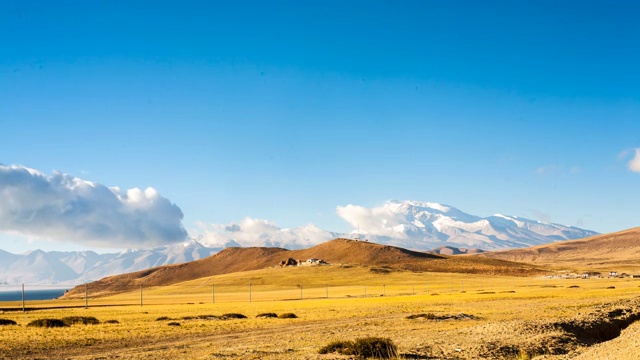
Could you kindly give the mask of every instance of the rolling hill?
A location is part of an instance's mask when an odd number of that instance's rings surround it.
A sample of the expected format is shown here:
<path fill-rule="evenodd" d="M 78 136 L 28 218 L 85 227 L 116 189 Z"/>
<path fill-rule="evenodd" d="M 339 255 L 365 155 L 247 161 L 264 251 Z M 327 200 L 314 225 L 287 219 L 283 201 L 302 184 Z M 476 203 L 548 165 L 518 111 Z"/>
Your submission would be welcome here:
<path fill-rule="evenodd" d="M 541 274 L 546 271 L 536 266 L 520 264 L 502 260 L 478 257 L 437 255 L 409 250 L 392 246 L 338 238 L 307 249 L 299 250 L 290 250 L 279 248 L 254 247 L 250 248 L 228 248 L 207 258 L 182 264 L 162 266 L 142 271 L 108 277 L 87 285 L 93 295 L 106 295 L 130 290 L 138 285 L 151 286 L 164 286 L 210 276 L 261 269 L 277 266 L 283 260 L 288 258 L 301 259 L 319 258 L 331 264 L 348 264 L 370 266 L 385 266 L 404 270 L 417 271 L 475 273 L 492 274 L 526 275 Z M 64 297 L 84 296 L 84 286 L 79 286 L 68 292 Z"/>
<path fill-rule="evenodd" d="M 640 270 L 640 227 L 618 232 L 594 236 L 578 240 L 566 241 L 520 249 L 484 253 L 476 256 L 481 257 L 533 264 L 546 267 L 556 267 L 585 270 Z"/>

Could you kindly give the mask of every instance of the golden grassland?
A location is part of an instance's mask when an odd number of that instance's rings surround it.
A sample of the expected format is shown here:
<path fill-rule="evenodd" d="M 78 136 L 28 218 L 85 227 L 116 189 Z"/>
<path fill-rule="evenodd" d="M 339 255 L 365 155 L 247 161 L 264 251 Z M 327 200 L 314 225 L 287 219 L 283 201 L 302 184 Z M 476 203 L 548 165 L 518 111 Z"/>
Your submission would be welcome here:
<path fill-rule="evenodd" d="M 479 329 L 492 324 L 559 319 L 588 311 L 595 306 L 620 299 L 636 298 L 640 291 L 640 279 L 554 279 L 439 273 L 421 273 L 369 267 L 328 266 L 308 268 L 275 268 L 209 277 L 170 286 L 143 288 L 143 303 L 140 307 L 140 289 L 109 297 L 89 299 L 89 309 L 84 308 L 84 299 L 29 302 L 26 307 L 41 309 L 21 312 L 17 303 L 0 304 L 0 307 L 17 309 L 0 314 L 0 318 L 15 320 L 19 326 L 0 326 L 0 358 L 128 358 L 283 359 L 327 359 L 341 356 L 317 354 L 318 348 L 332 340 L 350 340 L 365 336 L 391 337 L 402 354 L 415 354 L 428 348 L 431 353 L 454 354 L 461 358 L 473 358 L 473 345 L 482 340 L 470 338 Z M 98 325 L 75 325 L 63 328 L 37 328 L 25 326 L 32 320 L 46 318 L 62 318 L 68 316 L 93 316 L 104 322 Z M 419 313 L 474 315 L 477 319 L 454 321 L 407 320 L 406 316 Z M 221 320 L 183 318 L 241 312 L 247 319 Z M 256 315 L 267 312 L 281 313 L 294 312 L 298 319 L 256 319 Z M 105 320 L 117 320 L 119 324 L 104 324 Z M 181 326 L 169 326 L 168 322 L 178 322 Z M 249 284 L 251 284 L 251 302 L 249 302 Z M 158 321 L 161 316 L 170 319 Z"/>

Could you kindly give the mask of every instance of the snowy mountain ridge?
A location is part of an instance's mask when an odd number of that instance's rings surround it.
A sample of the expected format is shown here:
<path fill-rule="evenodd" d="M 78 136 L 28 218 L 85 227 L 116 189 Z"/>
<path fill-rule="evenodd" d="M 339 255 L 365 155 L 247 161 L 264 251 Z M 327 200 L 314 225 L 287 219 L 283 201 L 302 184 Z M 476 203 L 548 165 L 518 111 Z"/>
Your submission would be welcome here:
<path fill-rule="evenodd" d="M 357 218 L 360 231 L 355 233 L 377 242 L 381 242 L 414 249 L 429 249 L 441 246 L 470 247 L 491 250 L 526 247 L 559 241 L 582 238 L 597 235 L 597 232 L 581 229 L 576 227 L 544 222 L 513 216 L 498 214 L 486 217 L 480 217 L 466 213 L 452 206 L 428 202 L 391 200 L 381 207 L 370 209 L 349 205 L 338 209 L 344 218 L 353 225 L 356 219 L 350 217 L 350 214 L 360 214 Z M 367 211 L 372 215 L 367 217 Z"/>
<path fill-rule="evenodd" d="M 206 247 L 194 240 L 183 243 L 170 245 L 147 250 L 130 249 L 117 253 L 98 254 L 92 251 L 81 251 L 61 252 L 57 251 L 45 252 L 41 250 L 37 250 L 18 255 L 0 251 L 0 256 L 6 260 L 0 263 L 0 284 L 17 285 L 24 283 L 29 284 L 69 284 L 73 285 L 96 280 L 113 275 L 138 271 L 159 266 L 186 262 L 201 259 L 219 252 L 223 248 L 214 248 Z"/>
<path fill-rule="evenodd" d="M 158 266 L 188 262 L 208 257 L 227 247 L 250 246 L 281 247 L 291 249 L 308 248 L 337 237 L 355 238 L 417 250 L 430 250 L 442 247 L 493 250 L 527 247 L 559 241 L 582 238 L 597 235 L 595 232 L 574 227 L 548 223 L 512 216 L 497 214 L 486 217 L 480 217 L 466 213 L 452 206 L 429 202 L 391 200 L 379 207 L 369 208 L 352 205 L 337 208 L 337 213 L 356 230 L 346 234 L 327 231 L 312 224 L 294 228 L 280 228 L 266 220 L 248 218 L 236 223 L 214 226 L 204 234 L 186 242 L 150 249 L 128 249 L 119 253 L 99 254 L 92 251 L 64 252 L 35 250 L 18 256 L 0 249 L 0 284 L 76 284 L 97 280 L 107 276 L 138 271 Z"/>

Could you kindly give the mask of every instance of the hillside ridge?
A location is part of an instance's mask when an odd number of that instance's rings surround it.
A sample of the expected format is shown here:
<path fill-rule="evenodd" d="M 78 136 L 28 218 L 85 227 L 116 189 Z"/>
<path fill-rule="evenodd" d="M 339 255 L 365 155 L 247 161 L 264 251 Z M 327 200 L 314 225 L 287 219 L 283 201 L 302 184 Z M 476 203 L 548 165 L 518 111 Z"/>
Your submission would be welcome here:
<path fill-rule="evenodd" d="M 290 258 L 305 260 L 312 258 L 319 258 L 331 264 L 348 264 L 368 266 L 386 266 L 403 270 L 418 271 L 451 272 L 523 275 L 542 274 L 544 270 L 534 266 L 493 259 L 439 255 L 405 249 L 389 245 L 376 244 L 369 242 L 339 238 L 302 250 L 289 250 L 281 248 L 256 247 L 244 248 L 227 248 L 216 254 L 203 259 L 187 263 L 163 266 L 136 272 L 108 277 L 88 284 L 90 292 L 97 296 L 132 290 L 135 286 L 165 286 L 200 278 L 246 271 L 257 270 L 277 266 L 283 260 Z M 68 292 L 66 298 L 84 294 L 84 285 L 75 288 Z"/>
<path fill-rule="evenodd" d="M 614 267 L 620 267 L 624 269 L 640 269 L 640 227 L 634 228 L 606 234 L 592 236 L 582 239 L 558 242 L 526 248 L 482 253 L 474 256 L 528 263 L 543 266 L 568 267 L 582 269 L 606 269 Z"/>

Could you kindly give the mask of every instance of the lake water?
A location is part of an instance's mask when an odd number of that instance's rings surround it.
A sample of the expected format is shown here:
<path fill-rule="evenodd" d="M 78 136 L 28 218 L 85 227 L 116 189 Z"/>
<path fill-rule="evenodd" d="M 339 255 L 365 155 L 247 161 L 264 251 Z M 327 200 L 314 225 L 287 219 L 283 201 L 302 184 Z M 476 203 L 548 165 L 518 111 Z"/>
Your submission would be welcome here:
<path fill-rule="evenodd" d="M 36 300 L 49 300 L 57 298 L 61 296 L 65 293 L 66 289 L 44 289 L 42 290 L 25 290 L 25 301 Z M 5 301 L 22 301 L 22 290 L 14 290 L 8 291 L 0 289 L 0 302 Z"/>

